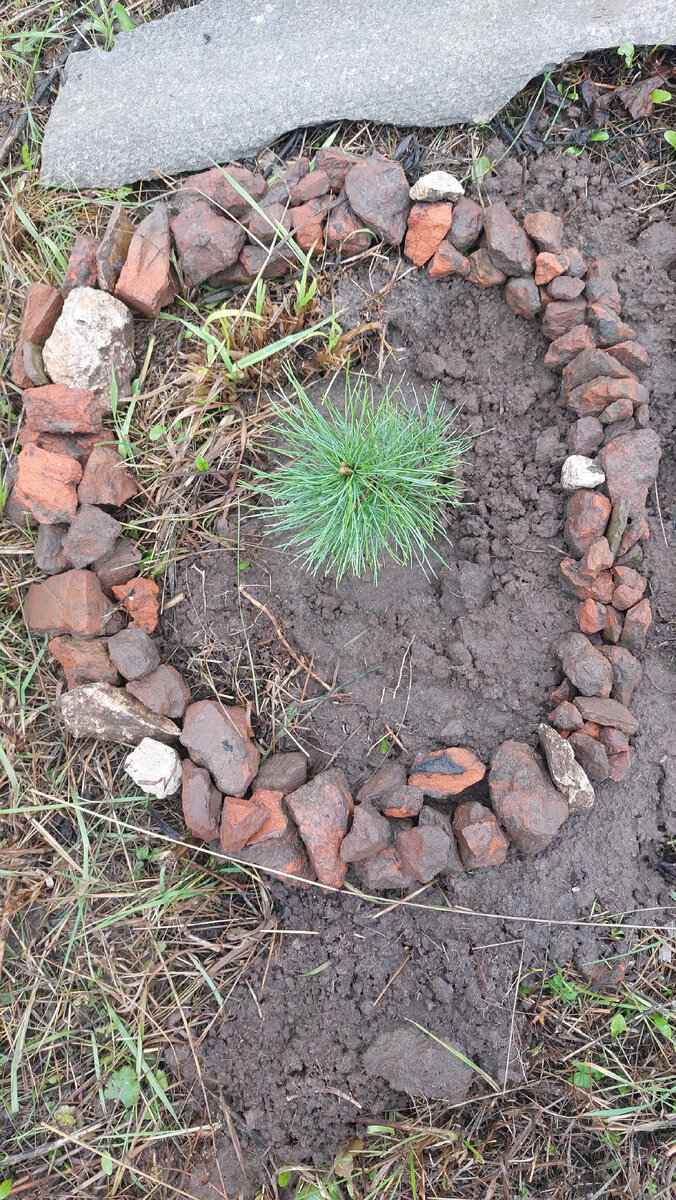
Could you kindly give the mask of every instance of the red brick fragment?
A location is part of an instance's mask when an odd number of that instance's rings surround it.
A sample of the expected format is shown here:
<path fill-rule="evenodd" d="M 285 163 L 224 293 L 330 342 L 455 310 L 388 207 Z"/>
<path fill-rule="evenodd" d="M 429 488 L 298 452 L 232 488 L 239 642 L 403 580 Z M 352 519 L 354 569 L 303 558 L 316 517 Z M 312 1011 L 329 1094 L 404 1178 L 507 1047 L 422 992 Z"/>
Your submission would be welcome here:
<path fill-rule="evenodd" d="M 65 298 L 73 288 L 80 287 L 96 288 L 98 283 L 97 252 L 100 242 L 86 234 L 81 234 L 76 237 L 69 259 L 60 294 Z"/>
<path fill-rule="evenodd" d="M 28 389 L 24 391 L 23 398 L 27 422 L 33 430 L 38 432 L 59 434 L 82 433 L 100 433 L 102 426 L 101 406 L 91 390 L 83 388 L 72 388 L 65 385 L 53 384 Z"/>
<path fill-rule="evenodd" d="M 267 185 L 262 175 L 240 166 L 228 165 L 222 168 L 216 167 L 188 177 L 184 182 L 185 189 L 192 191 L 207 199 L 218 208 L 233 216 L 244 216 L 250 209 L 250 198 L 259 202 L 266 193 Z M 233 184 L 233 179 L 247 195 L 242 196 Z"/>
<path fill-rule="evenodd" d="M 579 610 L 578 621 L 580 629 L 584 634 L 591 635 L 600 632 L 603 628 L 606 622 L 607 610 L 605 606 L 594 600 L 589 599 L 580 603 Z"/>
<path fill-rule="evenodd" d="M 222 795 L 213 783 L 207 770 L 196 765 L 189 759 L 185 759 L 182 768 L 182 807 L 185 824 L 193 835 L 208 843 L 219 835 L 222 804 Z"/>
<path fill-rule="evenodd" d="M 452 274 L 457 274 L 466 279 L 470 273 L 470 261 L 447 240 L 443 240 L 436 251 L 429 266 L 429 274 L 431 278 L 445 278 Z"/>
<path fill-rule="evenodd" d="M 486 767 L 471 750 L 460 747 L 448 747 L 420 757 L 414 762 L 408 782 L 410 786 L 418 788 L 428 796 L 438 799 L 445 799 L 459 794 L 480 781 L 486 773 Z"/>
<path fill-rule="evenodd" d="M 573 553 L 578 556 L 584 555 L 591 545 L 604 535 L 611 513 L 611 504 L 607 497 L 600 492 L 589 489 L 579 489 L 568 498 L 566 505 L 566 519 L 564 527 L 564 536 Z"/>
<path fill-rule="evenodd" d="M 623 623 L 623 617 L 616 607 L 609 605 L 606 610 L 606 619 L 603 626 L 603 636 L 605 640 L 613 644 L 618 642 L 622 631 Z M 612 596 L 614 600 L 615 592 Z"/>
<path fill-rule="evenodd" d="M 563 235 L 563 222 L 562 218 L 548 211 L 544 210 L 526 214 L 523 222 L 526 233 L 535 243 L 539 251 L 555 254 L 561 252 Z"/>
<path fill-rule="evenodd" d="M 179 254 L 182 272 L 188 286 L 196 287 L 213 275 L 235 264 L 246 240 L 246 232 L 240 225 L 216 212 L 206 200 L 195 199 L 170 220 L 171 231 Z"/>
<path fill-rule="evenodd" d="M 487 250 L 494 267 L 507 276 L 523 276 L 532 274 L 535 266 L 536 258 L 535 251 L 522 226 L 511 213 L 504 202 L 499 201 L 490 205 L 484 212 L 484 232 Z"/>
<path fill-rule="evenodd" d="M 136 228 L 131 241 L 126 259 L 115 287 L 114 295 L 147 316 L 156 317 L 166 302 L 170 281 L 170 235 L 168 209 L 162 202 L 156 202 L 149 213 Z"/>
<path fill-rule="evenodd" d="M 322 773 L 286 797 L 286 803 L 308 852 L 310 861 L 319 882 L 335 887 L 340 887 L 345 877 L 348 865 L 340 860 L 340 849 L 354 807 L 351 795 L 341 772 L 333 769 Z"/>
<path fill-rule="evenodd" d="M 78 498 L 81 503 L 94 504 L 109 507 L 119 507 L 137 494 L 140 487 L 121 457 L 111 446 L 96 446 L 89 456 L 78 491 Z"/>
<path fill-rule="evenodd" d="M 316 168 L 301 179 L 292 187 L 290 197 L 292 205 L 302 205 L 315 198 L 327 195 L 331 189 L 329 177 L 324 170 Z"/>
<path fill-rule="evenodd" d="M 26 342 L 30 342 L 42 348 L 54 328 L 63 306 L 63 297 L 58 289 L 46 283 L 35 283 L 29 288 L 18 340 L 11 366 L 10 379 L 21 388 L 30 388 L 33 382 L 26 372 L 24 364 L 23 349 Z"/>
<path fill-rule="evenodd" d="M 579 354 L 595 347 L 595 341 L 593 333 L 586 324 L 576 324 L 565 333 L 551 341 L 550 345 L 544 357 L 544 365 L 552 370 L 561 370 Z"/>
<path fill-rule="evenodd" d="M 459 804 L 455 811 L 452 824 L 463 866 L 468 870 L 500 866 L 505 860 L 509 844 L 509 840 L 498 824 L 494 814 L 485 806 L 477 802 Z"/>
<path fill-rule="evenodd" d="M 535 262 L 535 281 L 538 286 L 549 284 L 556 276 L 564 274 L 568 268 L 568 260 L 566 255 L 562 253 L 540 252 L 537 256 Z"/>
<path fill-rule="evenodd" d="M 92 682 L 104 682 L 117 686 L 121 681 L 120 676 L 110 659 L 106 641 L 100 639 L 66 636 L 59 636 L 51 639 L 48 644 L 48 648 L 53 657 L 60 663 L 64 671 L 68 689 Z"/>
<path fill-rule="evenodd" d="M 225 795 L 223 799 L 220 828 L 220 839 L 222 848 L 225 853 L 235 853 L 244 848 L 252 837 L 258 832 L 267 819 L 268 815 L 267 810 L 254 804 L 249 800 Z"/>
<path fill-rule="evenodd" d="M 495 266 L 486 248 L 481 248 L 469 255 L 470 270 L 467 277 L 468 281 L 484 287 L 494 286 L 504 283 L 507 277 L 504 273 Z"/>
<path fill-rule="evenodd" d="M 56 636 L 68 634 L 87 636 L 106 634 L 111 605 L 106 599 L 94 574 L 87 570 L 71 570 L 30 586 L 24 602 L 24 615 L 27 626 L 35 632 Z"/>
<path fill-rule="evenodd" d="M 139 627 L 150 635 L 157 626 L 159 615 L 159 592 L 158 585 L 152 580 L 141 577 L 136 577 L 127 583 L 113 586 L 111 590 L 115 598 L 125 609 L 132 619 L 132 627 Z"/>
<path fill-rule="evenodd" d="M 542 331 L 545 337 L 551 340 L 555 340 L 563 336 L 583 321 L 586 306 L 584 300 L 582 298 L 572 301 L 553 301 L 546 306 L 542 321 Z"/>
<path fill-rule="evenodd" d="M 434 255 L 451 227 L 453 207 L 450 203 L 441 202 L 426 204 L 413 204 L 408 215 L 407 229 L 404 246 L 404 253 L 416 266 L 422 266 Z"/>
<path fill-rule="evenodd" d="M 22 449 L 18 457 L 18 474 L 14 492 L 16 497 L 40 522 L 49 524 L 68 523 L 74 518 L 77 507 L 77 486 L 82 476 L 82 468 L 76 460 L 59 454 L 51 453 L 31 444 Z"/>
<path fill-rule="evenodd" d="M 347 200 L 343 200 L 329 213 L 326 228 L 326 241 L 329 249 L 339 252 L 345 257 L 363 253 L 369 249 L 372 241 L 372 235 L 357 218 Z"/>
<path fill-rule="evenodd" d="M 625 615 L 624 624 L 619 644 L 627 649 L 633 654 L 639 654 L 644 652 L 646 644 L 647 633 L 652 621 L 652 612 L 650 603 L 647 599 L 643 599 L 627 611 Z"/>

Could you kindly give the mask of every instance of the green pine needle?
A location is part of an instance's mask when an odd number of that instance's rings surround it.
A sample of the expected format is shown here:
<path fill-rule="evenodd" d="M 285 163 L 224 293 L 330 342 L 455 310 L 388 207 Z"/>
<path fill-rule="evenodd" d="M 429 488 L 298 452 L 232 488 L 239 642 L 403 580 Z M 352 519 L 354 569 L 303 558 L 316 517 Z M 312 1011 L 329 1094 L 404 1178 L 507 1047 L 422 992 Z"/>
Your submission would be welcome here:
<path fill-rule="evenodd" d="M 367 379 L 362 374 L 354 384 L 348 378 L 344 413 L 324 398 L 320 412 L 294 377 L 290 377 L 298 403 L 293 407 L 274 405 L 289 462 L 270 472 L 255 470 L 252 491 L 270 502 L 262 510 L 272 532 L 286 536 L 284 547 L 296 550 L 312 572 L 335 571 L 338 582 L 348 571 L 359 577 L 370 568 L 376 583 L 379 564 L 386 554 L 403 566 L 416 562 L 426 569 L 431 556 L 439 557 L 431 544 L 443 531 L 446 506 L 460 504 L 462 485 L 456 474 L 469 439 L 455 430 L 456 412 L 442 413 L 438 408 L 436 392 L 424 408 L 414 395 L 414 406 L 393 403 L 398 387 L 374 405 Z"/>

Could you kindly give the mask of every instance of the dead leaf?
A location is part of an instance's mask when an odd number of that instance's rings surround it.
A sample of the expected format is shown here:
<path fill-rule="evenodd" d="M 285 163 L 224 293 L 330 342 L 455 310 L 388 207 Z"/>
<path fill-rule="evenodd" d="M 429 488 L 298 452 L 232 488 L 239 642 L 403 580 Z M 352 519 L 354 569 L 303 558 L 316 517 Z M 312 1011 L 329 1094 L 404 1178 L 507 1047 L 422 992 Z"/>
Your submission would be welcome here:
<path fill-rule="evenodd" d="M 616 94 L 621 102 L 635 119 L 649 117 L 653 111 L 652 92 L 656 89 L 664 86 L 664 79 L 660 77 L 652 77 L 638 83 L 625 86 L 617 89 Z"/>

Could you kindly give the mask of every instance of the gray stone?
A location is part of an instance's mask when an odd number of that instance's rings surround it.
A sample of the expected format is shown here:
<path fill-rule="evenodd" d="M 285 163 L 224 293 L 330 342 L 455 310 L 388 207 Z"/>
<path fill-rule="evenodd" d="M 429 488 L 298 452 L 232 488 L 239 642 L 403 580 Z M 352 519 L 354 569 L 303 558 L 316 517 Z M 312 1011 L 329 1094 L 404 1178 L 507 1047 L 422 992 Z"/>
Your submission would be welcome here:
<path fill-rule="evenodd" d="M 593 806 L 595 798 L 594 790 L 586 774 L 578 762 L 568 741 L 560 736 L 558 732 L 543 722 L 538 727 L 539 742 L 544 752 L 551 777 L 558 790 L 565 796 L 571 813 L 588 809 Z"/>
<path fill-rule="evenodd" d="M 62 312 L 42 351 L 45 368 L 53 382 L 75 387 L 91 388 L 105 411 L 111 410 L 111 374 L 115 376 L 119 397 L 128 396 L 135 369 L 133 354 L 134 335 L 132 314 L 123 302 L 103 291 L 85 287 L 73 289 L 66 298 Z"/>
<path fill-rule="evenodd" d="M 118 35 L 111 51 L 97 49 L 69 56 L 65 79 L 49 119 L 43 144 L 42 179 L 71 187 L 113 186 L 198 169 L 244 156 L 270 143 L 287 130 L 341 118 L 429 126 L 465 121 L 488 121 L 514 94 L 543 69 L 591 50 L 632 42 L 651 45 L 676 40 L 676 14 L 672 0 L 618 0 L 595 7 L 585 0 L 553 4 L 548 0 L 456 0 L 391 0 L 385 8 L 374 0 L 343 0 L 327 28 L 327 8 L 323 0 L 237 0 L 205 0 L 199 5 Z"/>
<path fill-rule="evenodd" d="M 77 687 L 62 696 L 60 702 L 60 711 L 67 729 L 75 736 L 85 736 L 107 741 L 138 745 L 145 737 L 168 743 L 178 738 L 180 730 L 172 721 L 165 717 L 156 715 L 123 690 L 104 683 L 95 683 Z"/>

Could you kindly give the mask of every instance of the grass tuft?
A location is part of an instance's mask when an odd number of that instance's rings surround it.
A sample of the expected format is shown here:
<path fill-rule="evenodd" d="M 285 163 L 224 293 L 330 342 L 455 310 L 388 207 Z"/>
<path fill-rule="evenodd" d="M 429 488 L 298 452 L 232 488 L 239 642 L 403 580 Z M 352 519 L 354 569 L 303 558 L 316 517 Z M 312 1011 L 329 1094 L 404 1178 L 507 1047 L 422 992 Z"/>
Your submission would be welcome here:
<path fill-rule="evenodd" d="M 309 571 L 335 571 L 338 582 L 348 571 L 359 577 L 369 568 L 376 583 L 380 562 L 387 555 L 401 565 L 419 564 L 426 570 L 432 557 L 439 557 L 432 544 L 436 537 L 443 536 L 446 505 L 459 505 L 462 488 L 457 472 L 470 439 L 455 429 L 456 410 L 444 414 L 437 405 L 437 391 L 424 407 L 416 398 L 414 408 L 398 407 L 393 400 L 399 389 L 388 390 L 377 404 L 373 401 L 368 381 L 362 373 L 354 383 L 347 377 L 344 412 L 323 398 L 323 412 L 312 403 L 300 383 L 291 375 L 297 403 L 294 407 L 274 405 L 289 462 L 271 471 L 254 470 L 253 493 L 271 501 L 262 510 L 272 532 L 287 536 L 283 546 L 298 551 Z"/>

